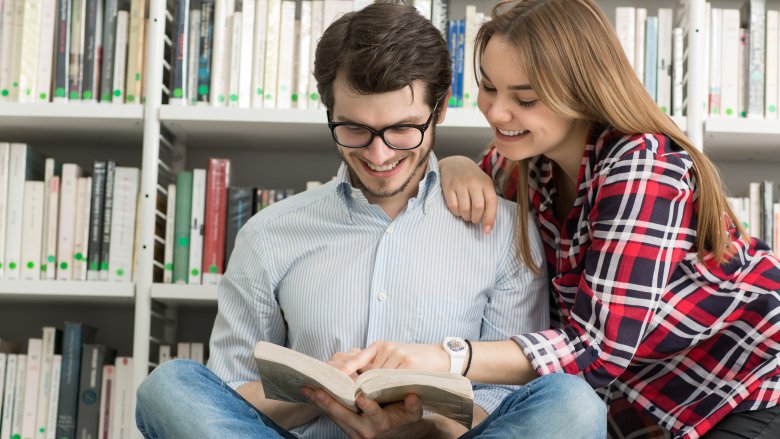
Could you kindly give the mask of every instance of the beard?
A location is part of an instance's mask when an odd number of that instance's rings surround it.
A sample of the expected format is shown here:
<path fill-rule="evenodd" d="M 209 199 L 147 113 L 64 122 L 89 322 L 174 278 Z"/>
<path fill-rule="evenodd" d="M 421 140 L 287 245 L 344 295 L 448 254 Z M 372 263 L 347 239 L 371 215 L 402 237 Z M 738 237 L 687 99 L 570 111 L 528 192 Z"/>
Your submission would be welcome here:
<path fill-rule="evenodd" d="M 413 165 L 413 169 L 406 180 L 397 189 L 388 188 L 387 181 L 381 181 L 377 187 L 369 187 L 360 179 L 358 174 L 350 162 L 346 160 L 343 150 L 337 146 L 337 149 L 343 161 L 347 166 L 349 171 L 351 181 L 354 186 L 364 192 L 365 194 L 375 198 L 389 198 L 397 195 L 405 191 L 414 178 L 427 163 L 432 149 L 432 143 L 423 154 L 421 154 L 417 162 Z M 406 161 L 411 155 L 404 158 Z"/>

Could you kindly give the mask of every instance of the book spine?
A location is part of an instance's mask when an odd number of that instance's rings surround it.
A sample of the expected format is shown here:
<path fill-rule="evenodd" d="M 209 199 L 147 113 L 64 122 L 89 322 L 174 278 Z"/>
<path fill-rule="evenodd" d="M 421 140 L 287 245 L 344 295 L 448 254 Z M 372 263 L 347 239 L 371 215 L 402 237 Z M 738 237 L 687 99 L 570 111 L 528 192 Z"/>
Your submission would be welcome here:
<path fill-rule="evenodd" d="M 2 15 L 0 18 L 2 21 L 2 32 L 0 32 L 0 102 L 7 102 L 12 100 L 11 94 L 12 90 L 13 74 L 13 60 L 15 27 L 16 5 L 16 1 L 6 1 L 2 9 Z"/>
<path fill-rule="evenodd" d="M 130 436 L 130 432 L 135 430 L 134 416 L 132 416 L 132 409 L 134 393 L 132 381 L 133 371 L 133 359 L 130 357 L 117 357 L 116 362 L 116 367 L 117 383 L 115 396 L 117 404 L 113 406 L 115 415 L 112 421 L 113 425 L 116 420 L 115 424 L 119 429 L 112 429 L 115 438 L 128 439 Z"/>
<path fill-rule="evenodd" d="M 647 17 L 646 26 L 645 67 L 645 76 L 644 80 L 645 86 L 651 98 L 657 102 L 657 63 L 658 37 L 657 33 L 658 29 L 658 20 L 656 16 Z"/>
<path fill-rule="evenodd" d="M 297 108 L 305 110 L 308 106 L 308 94 L 311 64 L 310 57 L 312 14 L 312 4 L 311 0 L 303 0 L 301 4 L 300 29 L 297 41 L 297 74 L 296 89 L 293 98 Z"/>
<path fill-rule="evenodd" d="M 103 217 L 106 187 L 106 162 L 101 160 L 95 160 L 93 167 L 92 188 L 91 193 L 89 230 L 88 237 L 87 259 L 88 263 L 87 272 L 87 280 L 99 280 L 100 260 L 103 231 L 102 227 L 104 221 Z"/>
<path fill-rule="evenodd" d="M 672 61 L 672 114 L 675 116 L 681 116 L 685 114 L 683 110 L 683 51 L 685 48 L 683 45 L 683 29 L 677 26 L 674 30 L 672 40 L 672 50 L 674 59 Z"/>
<path fill-rule="evenodd" d="M 461 78 L 462 84 L 462 90 L 463 107 L 468 108 L 475 108 L 476 104 L 476 95 L 477 85 L 475 81 L 475 77 L 474 66 L 472 62 L 474 51 L 474 41 L 476 37 L 476 30 L 479 25 L 477 17 L 476 5 L 467 5 L 465 19 L 464 62 L 463 73 Z"/>
<path fill-rule="evenodd" d="M 658 13 L 658 55 L 657 78 L 657 102 L 659 107 L 666 115 L 672 115 L 672 102 L 671 98 L 672 82 L 672 37 L 673 15 L 671 8 L 659 8 Z"/>
<path fill-rule="evenodd" d="M 39 57 L 37 62 L 38 70 L 36 77 L 36 86 L 34 90 L 33 100 L 40 102 L 48 102 L 51 98 L 51 91 L 53 63 L 55 25 L 57 9 L 56 4 L 57 0 L 42 0 L 41 36 L 38 53 Z"/>
<path fill-rule="evenodd" d="M 5 392 L 4 393 L 5 388 L 6 368 L 7 366 L 8 354 L 4 352 L 0 352 L 0 429 L 2 429 L 2 416 L 3 404 Z"/>
<path fill-rule="evenodd" d="M 23 190 L 25 198 L 23 210 L 22 232 L 21 267 L 21 278 L 24 280 L 40 280 L 40 267 L 43 227 L 43 214 L 45 183 L 38 181 L 25 181 Z"/>
<path fill-rule="evenodd" d="M 200 103 L 208 103 L 210 100 L 210 95 L 212 52 L 212 45 L 214 29 L 214 0 L 203 0 L 201 10 L 201 25 L 200 32 L 198 72 L 198 82 L 197 101 Z"/>
<path fill-rule="evenodd" d="M 253 40 L 254 42 L 253 53 L 251 57 L 252 62 L 251 97 L 251 106 L 254 108 L 262 108 L 264 97 L 264 80 L 267 23 L 268 0 L 257 0 L 255 7 L 255 24 Z M 320 10 L 321 8 L 321 0 L 320 1 Z"/>
<path fill-rule="evenodd" d="M 244 188 L 230 187 L 228 190 L 228 202 L 227 221 L 225 237 L 225 267 L 227 267 L 232 252 L 235 245 L 235 241 L 239 230 L 249 219 L 253 212 L 253 188 Z"/>
<path fill-rule="evenodd" d="M 48 192 L 48 200 L 47 211 L 45 220 L 46 236 L 41 264 L 41 278 L 51 280 L 56 279 L 57 263 L 57 247 L 59 240 L 58 229 L 61 176 L 53 176 L 50 180 L 47 188 Z"/>
<path fill-rule="evenodd" d="M 6 265 L 5 254 L 5 245 L 7 222 L 6 224 L 8 207 L 7 197 L 8 193 L 10 153 L 10 143 L 4 142 L 0 142 L 0 228 L 0 279 L 4 278 L 4 266 Z"/>
<path fill-rule="evenodd" d="M 37 74 L 38 68 L 37 64 L 39 55 L 41 16 L 41 0 L 25 0 L 24 4 L 23 19 L 23 30 L 21 42 L 21 46 L 20 73 L 17 79 L 19 93 L 18 98 L 19 102 L 35 102 L 33 92 L 37 84 Z"/>
<path fill-rule="evenodd" d="M 174 254 L 173 283 L 188 283 L 189 260 L 190 246 L 190 223 L 192 212 L 193 172 L 186 171 L 180 173 L 177 178 L 175 223 L 174 234 Z"/>
<path fill-rule="evenodd" d="M 205 200 L 206 174 L 206 170 L 202 169 L 195 169 L 193 172 L 192 197 L 192 216 L 190 224 L 190 246 L 189 263 L 188 284 L 202 284 L 201 267 L 203 259 L 203 244 Z"/>
<path fill-rule="evenodd" d="M 747 22 L 747 27 L 749 34 L 749 59 L 746 68 L 745 82 L 747 89 L 747 118 L 764 118 L 764 79 L 766 47 L 765 48 L 766 27 L 765 0 L 748 0 L 743 4 L 744 18 Z"/>
<path fill-rule="evenodd" d="M 721 116 L 725 117 L 736 118 L 738 117 L 739 72 L 737 63 L 727 62 L 719 66 L 721 82 L 721 99 L 720 103 Z M 740 15 L 739 10 L 733 9 L 721 9 L 722 22 L 721 29 L 722 34 L 720 60 L 730 59 L 734 54 L 738 53 L 739 47 L 739 29 Z"/>
<path fill-rule="evenodd" d="M 4 391 L 2 395 L 4 408 L 0 420 L 0 438 L 11 438 L 11 428 L 13 420 L 14 406 L 14 395 L 16 384 L 18 354 L 9 354 L 7 358 L 6 374 L 4 382 Z"/>
<path fill-rule="evenodd" d="M 187 86 L 187 102 L 190 104 L 196 104 L 197 100 L 198 75 L 200 35 L 201 17 L 200 3 L 194 2 L 199 7 L 190 9 L 188 53 Z"/>
<path fill-rule="evenodd" d="M 79 177 L 77 188 L 76 217 L 74 240 L 72 279 L 74 280 L 83 281 L 87 280 L 87 268 L 89 237 L 89 215 L 91 196 L 92 181 L 91 177 Z"/>
<path fill-rule="evenodd" d="M 175 222 L 176 200 L 176 184 L 169 184 L 167 190 L 165 233 L 164 262 L 163 269 L 163 283 L 173 283 L 174 251 Z"/>
<path fill-rule="evenodd" d="M 27 356 L 28 360 L 27 365 L 23 412 L 21 433 L 21 437 L 26 439 L 35 437 L 36 423 L 38 386 L 41 375 L 42 359 L 42 352 L 43 350 L 41 338 L 30 338 L 28 341 L 28 349 Z"/>
<path fill-rule="evenodd" d="M 189 66 L 187 48 L 189 39 L 188 34 L 189 14 L 190 10 L 189 5 L 189 0 L 175 0 L 174 5 L 174 16 L 172 42 L 172 51 L 170 77 L 170 87 L 171 96 L 169 100 L 169 104 L 174 105 L 184 105 L 186 102 L 186 97 L 188 93 L 187 84 L 187 69 Z"/>
<path fill-rule="evenodd" d="M 86 0 L 73 0 L 71 22 L 70 55 L 69 80 L 69 100 L 79 100 L 81 96 L 83 81 L 83 55 L 85 32 L 84 23 L 85 25 Z"/>
<path fill-rule="evenodd" d="M 762 230 L 763 222 L 762 207 L 763 207 L 762 184 L 757 182 L 753 182 L 749 184 L 749 195 L 750 229 L 749 231 L 750 235 L 762 240 L 764 239 L 763 228 Z"/>
<path fill-rule="evenodd" d="M 109 258 L 111 242 L 111 229 L 112 225 L 115 178 L 116 165 L 114 161 L 108 161 L 106 168 L 106 186 L 104 208 L 103 216 L 104 220 L 103 225 L 103 231 L 101 247 L 99 280 L 109 280 Z"/>
<path fill-rule="evenodd" d="M 230 177 L 230 161 L 226 159 L 209 159 L 208 167 L 205 208 L 205 226 L 203 250 L 203 262 L 202 266 L 203 278 L 203 284 L 210 285 L 218 285 L 224 271 L 225 247 L 225 236 L 227 208 L 227 194 Z"/>
<path fill-rule="evenodd" d="M 68 100 L 70 59 L 71 13 L 72 0 L 57 0 L 56 34 L 54 56 L 53 101 L 56 102 L 65 102 Z"/>
<path fill-rule="evenodd" d="M 57 414 L 58 406 L 58 399 L 60 391 L 60 387 L 62 366 L 62 355 L 57 354 L 53 356 L 51 370 L 51 386 L 48 405 L 48 412 L 46 416 L 46 424 L 44 428 L 44 432 L 43 439 L 57 439 L 55 435 L 56 431 Z"/>
<path fill-rule="evenodd" d="M 58 269 L 56 275 L 57 280 L 71 280 L 73 277 L 73 258 L 75 245 L 76 223 L 77 212 L 76 208 L 78 196 L 78 180 L 82 173 L 81 168 L 75 164 L 64 164 L 62 174 L 62 184 L 60 195 L 59 237 L 57 251 Z"/>
<path fill-rule="evenodd" d="M 766 14 L 766 75 L 765 92 L 766 96 L 765 105 L 765 118 L 774 120 L 778 118 L 778 98 L 779 90 L 778 83 L 780 80 L 780 29 L 779 14 L 777 10 L 768 10 Z"/>
<path fill-rule="evenodd" d="M 458 36 L 457 51 L 456 57 L 457 61 L 457 66 L 455 72 L 457 76 L 457 107 L 464 107 L 464 67 L 467 62 L 465 59 L 465 34 L 466 24 L 465 20 L 458 20 L 458 29 L 457 34 Z"/>
<path fill-rule="evenodd" d="M 242 12 L 237 12 L 228 18 L 227 33 L 227 47 L 226 58 L 229 68 L 228 72 L 225 76 L 226 82 L 226 102 L 229 107 L 239 107 L 239 101 L 240 74 L 241 54 L 242 18 Z"/>
<path fill-rule="evenodd" d="M 647 34 L 647 8 L 636 7 L 635 12 L 635 40 L 634 52 L 635 60 L 634 69 L 637 76 L 644 83 L 646 76 L 646 70 L 645 66 L 646 62 Z"/>
<path fill-rule="evenodd" d="M 81 99 L 85 101 L 94 101 L 98 98 L 97 84 L 99 49 L 100 44 L 99 40 L 102 35 L 101 23 L 102 19 L 102 1 L 98 0 L 87 0 L 85 16 L 85 29 L 83 53 L 84 60 L 83 71 L 83 82 Z"/>
<path fill-rule="evenodd" d="M 442 34 L 445 38 L 447 36 L 448 28 L 448 0 L 433 0 L 431 20 L 432 22 Z"/>
<path fill-rule="evenodd" d="M 31 153 L 29 147 L 22 143 L 12 143 L 10 147 L 10 155 L 7 205 L 8 213 L 6 222 L 5 253 L 6 264 L 4 274 L 6 279 L 14 280 L 20 278 L 20 273 L 23 221 L 23 210 L 24 200 L 23 193 L 24 183 L 27 178 L 27 168 L 32 165 L 30 157 Z M 22 188 L 22 190 L 11 190 L 11 188 Z"/>
<path fill-rule="evenodd" d="M 766 243 L 770 245 L 773 243 L 774 239 L 773 233 L 774 231 L 773 216 L 773 203 L 774 193 L 773 189 L 774 185 L 774 181 L 763 181 L 762 186 L 762 210 L 763 238 Z"/>
<path fill-rule="evenodd" d="M 9 87 L 10 88 L 8 96 L 9 100 L 15 102 L 19 99 L 20 90 L 19 83 L 19 79 L 21 74 L 22 56 L 24 31 L 25 15 L 25 8 L 21 6 L 23 2 L 18 2 L 14 11 L 12 45 L 12 52 L 10 64 L 11 72 Z"/>
<path fill-rule="evenodd" d="M 142 81 L 144 58 L 145 10 L 146 0 L 132 0 L 130 8 L 128 42 L 127 67 L 125 85 L 125 100 L 129 103 L 140 103 L 141 99 Z"/>
<path fill-rule="evenodd" d="M 11 425 L 11 438 L 21 438 L 24 418 L 24 407 L 25 401 L 28 365 L 27 354 L 19 354 L 18 358 L 17 367 L 16 385 L 14 391 L 14 402 L 13 417 Z"/>
<path fill-rule="evenodd" d="M 211 68 L 211 78 L 209 102 L 214 106 L 221 106 L 225 105 L 225 74 L 224 72 L 227 59 L 225 55 L 227 50 L 226 39 L 227 41 L 227 20 L 230 15 L 228 8 L 227 0 L 214 0 L 213 33 Z"/>
<path fill-rule="evenodd" d="M 115 376 L 115 366 L 111 365 L 104 365 L 101 386 L 101 390 L 99 410 L 98 439 L 110 439 L 111 412 L 111 399 L 114 392 Z"/>
<path fill-rule="evenodd" d="M 132 281 L 135 231 L 135 225 L 137 202 L 140 180 L 140 172 L 138 168 L 124 167 L 116 167 L 116 173 L 114 181 L 114 194 L 111 229 L 111 245 L 109 255 L 109 281 L 116 282 L 128 282 Z"/>
<path fill-rule="evenodd" d="M 82 325 L 74 322 L 66 322 L 63 333 L 62 370 L 56 420 L 56 437 L 60 439 L 74 439 L 76 428 L 76 413 L 78 405 L 79 375 L 82 351 L 82 341 L 94 341 L 92 340 L 83 340 L 83 333 Z"/>
<path fill-rule="evenodd" d="M 91 344 L 84 344 L 82 352 L 81 367 L 77 416 L 76 437 L 80 439 L 96 438 L 99 419 L 99 410 L 100 390 L 99 385 L 102 380 L 102 372 L 105 355 L 105 347 L 101 345 Z"/>
<path fill-rule="evenodd" d="M 125 90 L 126 64 L 128 44 L 129 12 L 124 10 L 117 11 L 116 27 L 115 54 L 113 72 L 113 84 L 112 103 L 118 103 L 120 104 L 125 102 Z"/>
<path fill-rule="evenodd" d="M 616 33 L 630 65 L 634 68 L 636 64 L 635 52 L 636 40 L 636 7 L 616 7 Z"/>
<path fill-rule="evenodd" d="M 43 327 L 41 366 L 40 376 L 36 398 L 37 406 L 36 411 L 34 439 L 45 439 L 48 422 L 49 404 L 52 388 L 52 367 L 55 354 L 59 353 L 61 337 L 60 331 L 54 327 Z"/>
<path fill-rule="evenodd" d="M 710 65 L 711 67 L 709 77 L 709 115 L 721 115 L 721 66 L 722 34 L 722 9 L 718 8 L 711 8 L 710 47 Z"/>
<path fill-rule="evenodd" d="M 100 87 L 99 98 L 100 102 L 112 103 L 113 97 L 114 70 L 116 51 L 117 19 L 118 11 L 118 0 L 106 0 L 103 17 L 102 52 L 100 63 Z"/>
<path fill-rule="evenodd" d="M 268 0 L 268 10 L 266 20 L 266 43 L 264 73 L 264 84 L 263 89 L 265 93 L 263 100 L 263 108 L 276 108 L 277 102 L 276 96 L 278 76 L 280 42 L 282 2 L 281 0 Z"/>
<path fill-rule="evenodd" d="M 252 38 L 254 34 L 255 26 L 255 0 L 243 0 L 241 12 L 242 21 L 241 25 L 240 62 L 239 87 L 238 98 L 239 107 L 243 108 L 247 108 L 251 106 L 252 92 L 252 67 L 253 43 Z"/>
<path fill-rule="evenodd" d="M 749 31 L 744 28 L 740 28 L 740 44 L 738 52 L 738 61 L 739 83 L 740 85 L 738 89 L 738 109 L 739 117 L 743 118 L 747 118 L 748 100 L 749 93 L 747 80 L 745 76 L 748 72 L 749 58 Z"/>

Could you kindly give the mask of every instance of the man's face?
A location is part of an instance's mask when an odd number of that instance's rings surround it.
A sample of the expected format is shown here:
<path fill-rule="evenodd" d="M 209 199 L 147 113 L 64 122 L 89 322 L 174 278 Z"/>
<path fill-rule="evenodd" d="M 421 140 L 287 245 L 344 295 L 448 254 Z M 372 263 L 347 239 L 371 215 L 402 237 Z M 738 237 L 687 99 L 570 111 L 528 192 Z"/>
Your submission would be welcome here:
<path fill-rule="evenodd" d="M 380 136 L 376 136 L 367 147 L 356 149 L 348 148 L 337 145 L 339 153 L 349 169 L 353 185 L 361 189 L 369 202 L 381 205 L 390 201 L 407 200 L 415 195 L 420 181 L 426 168 L 427 160 L 433 144 L 433 125 L 438 121 L 432 120 L 430 126 L 425 132 L 422 143 L 418 148 L 410 150 L 395 150 L 386 145 Z M 429 119 L 432 109 L 426 102 L 426 91 L 422 81 L 415 81 L 411 86 L 396 91 L 378 94 L 362 95 L 351 90 L 340 79 L 334 83 L 334 106 L 331 117 L 332 122 L 348 122 L 360 124 L 379 130 L 391 125 L 406 124 L 422 125 Z"/>

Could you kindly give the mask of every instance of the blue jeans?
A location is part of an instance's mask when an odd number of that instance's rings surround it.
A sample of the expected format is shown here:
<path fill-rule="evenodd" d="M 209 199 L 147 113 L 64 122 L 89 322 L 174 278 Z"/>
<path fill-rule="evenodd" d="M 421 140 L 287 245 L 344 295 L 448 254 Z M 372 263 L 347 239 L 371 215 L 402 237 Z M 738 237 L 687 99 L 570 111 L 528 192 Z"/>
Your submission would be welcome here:
<path fill-rule="evenodd" d="M 174 360 L 165 363 L 154 370 L 138 389 L 137 398 L 136 423 L 143 436 L 148 439 L 169 438 L 280 438 L 291 439 L 296 437 L 273 422 L 245 400 L 202 364 L 189 360 Z M 582 379 L 569 375 L 557 374 L 539 378 L 511 394 L 486 420 L 461 438 L 606 438 L 606 406 Z"/>

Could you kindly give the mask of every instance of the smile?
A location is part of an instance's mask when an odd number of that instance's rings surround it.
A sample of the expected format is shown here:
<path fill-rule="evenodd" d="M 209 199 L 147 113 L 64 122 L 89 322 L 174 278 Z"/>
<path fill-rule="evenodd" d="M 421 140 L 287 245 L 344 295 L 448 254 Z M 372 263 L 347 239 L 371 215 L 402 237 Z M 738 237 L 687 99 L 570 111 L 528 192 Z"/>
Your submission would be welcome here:
<path fill-rule="evenodd" d="M 399 164 L 401 160 L 396 160 L 398 161 L 393 162 L 380 166 L 368 162 L 364 162 L 370 169 L 376 172 L 387 172 L 392 170 Z"/>
<path fill-rule="evenodd" d="M 516 130 L 512 131 L 504 130 L 497 128 L 498 132 L 503 135 L 511 137 L 520 135 L 524 134 L 528 132 L 528 130 Z"/>

